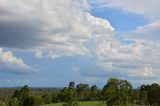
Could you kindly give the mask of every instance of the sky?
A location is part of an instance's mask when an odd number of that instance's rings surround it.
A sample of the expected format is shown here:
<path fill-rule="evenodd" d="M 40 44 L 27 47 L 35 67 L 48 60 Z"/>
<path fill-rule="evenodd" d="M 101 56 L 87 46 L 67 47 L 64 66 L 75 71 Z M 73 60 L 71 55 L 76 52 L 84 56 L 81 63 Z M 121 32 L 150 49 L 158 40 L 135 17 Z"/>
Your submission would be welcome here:
<path fill-rule="evenodd" d="M 0 0 L 0 87 L 9 87 L 22 86 L 26 84 L 33 87 L 62 87 L 67 86 L 70 81 L 75 81 L 76 84 L 81 83 L 86 83 L 90 85 L 96 84 L 98 87 L 102 88 L 106 83 L 109 78 L 114 77 L 130 81 L 133 86 L 137 87 L 143 84 L 160 83 L 160 34 L 160 16 L 159 12 L 160 8 L 160 0 L 154 0 L 151 1 L 143 0 L 66 0 Z"/>

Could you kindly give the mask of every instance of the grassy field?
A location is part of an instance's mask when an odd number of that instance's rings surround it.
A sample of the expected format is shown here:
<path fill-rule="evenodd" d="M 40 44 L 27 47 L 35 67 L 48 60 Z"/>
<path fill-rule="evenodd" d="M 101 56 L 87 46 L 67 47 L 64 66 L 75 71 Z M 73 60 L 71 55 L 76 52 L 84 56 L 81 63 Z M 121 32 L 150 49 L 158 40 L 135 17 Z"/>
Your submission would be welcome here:
<path fill-rule="evenodd" d="M 79 102 L 80 106 L 81 106 L 107 106 L 103 104 L 101 105 L 100 102 Z M 42 105 L 43 106 L 62 106 L 62 103 L 56 103 L 58 104 L 54 104 Z"/>

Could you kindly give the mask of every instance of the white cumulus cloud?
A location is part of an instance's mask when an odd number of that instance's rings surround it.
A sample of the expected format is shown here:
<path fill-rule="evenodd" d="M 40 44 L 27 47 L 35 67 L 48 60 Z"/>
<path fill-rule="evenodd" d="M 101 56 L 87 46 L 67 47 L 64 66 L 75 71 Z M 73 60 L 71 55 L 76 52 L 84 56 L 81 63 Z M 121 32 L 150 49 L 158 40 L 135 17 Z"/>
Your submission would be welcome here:
<path fill-rule="evenodd" d="M 63 56 L 82 56 L 91 55 L 98 60 L 97 64 L 101 66 L 106 70 L 111 73 L 118 72 L 124 75 L 124 77 L 157 77 L 158 70 L 160 69 L 159 65 L 160 61 L 159 50 L 160 46 L 158 32 L 159 34 L 159 23 L 156 22 L 142 27 L 137 28 L 137 30 L 132 32 L 133 36 L 125 36 L 125 39 L 133 40 L 134 42 L 130 44 L 127 44 L 118 39 L 115 39 L 110 32 L 114 31 L 114 29 L 107 20 L 100 18 L 92 16 L 89 11 L 89 6 L 86 0 L 20 0 L 14 0 L 14 2 L 11 0 L 0 0 L 0 47 L 9 48 L 14 48 L 22 50 L 28 50 L 35 53 L 35 57 L 41 58 L 45 57 L 56 58 Z M 154 0 L 149 2 L 144 0 L 137 1 L 133 0 L 115 0 L 103 0 L 98 2 L 99 2 L 110 8 L 119 8 L 126 11 L 139 14 L 144 15 L 151 19 L 156 19 L 160 17 L 160 16 L 155 9 L 159 3 L 159 0 Z M 17 58 L 11 53 L 6 52 L 10 57 L 14 57 L 14 62 L 8 61 L 9 66 L 18 66 L 23 69 L 26 68 L 30 68 L 21 59 Z M 4 54 L 3 50 L 0 51 Z M 153 34 L 156 37 L 152 37 Z M 4 59 L 4 56 L 0 57 Z M 107 74 L 111 76 L 113 74 Z M 17 64 L 22 64 L 20 66 Z"/>
<path fill-rule="evenodd" d="M 36 0 L 37 1 L 29 0 L 15 0 L 14 2 L 11 0 L 1 0 L 0 3 L 1 4 L 0 9 L 0 30 L 1 34 L 0 45 L 1 47 L 14 48 L 29 50 L 36 52 L 36 56 L 39 57 L 47 56 L 48 57 L 54 58 L 62 56 L 66 56 L 85 55 L 89 54 L 89 51 L 85 44 L 96 34 L 103 33 L 107 33 L 113 29 L 109 22 L 106 20 L 102 19 L 92 16 L 89 12 L 89 7 L 86 0 L 77 0 L 79 1 L 73 0 Z"/>
<path fill-rule="evenodd" d="M 126 78 L 127 77 L 140 77 L 144 78 L 145 77 L 154 78 L 158 78 L 159 72 L 160 74 L 159 68 L 160 70 L 160 52 L 159 31 L 159 23 L 153 23 L 145 26 L 139 27 L 136 30 L 129 33 L 123 33 L 123 36 L 119 35 L 117 35 L 123 37 L 120 39 L 115 39 L 112 37 L 103 36 L 99 37 L 98 43 L 97 41 L 96 44 L 96 54 L 98 57 L 101 64 L 100 65 L 110 72 L 116 72 L 118 71 L 124 74 Z M 123 39 L 127 39 L 134 42 L 131 43 L 127 43 L 123 41 Z"/>
<path fill-rule="evenodd" d="M 160 70 L 160 54 L 159 56 L 160 48 L 159 36 L 160 28 L 160 21 L 159 23 L 160 16 L 159 12 L 160 6 L 159 8 L 160 1 L 158 0 L 146 1 L 148 0 L 137 0 L 139 1 L 133 0 L 89 0 L 90 4 L 91 4 L 92 8 L 97 8 L 106 9 L 111 8 L 120 10 L 120 12 L 131 13 L 144 16 L 146 18 L 148 18 L 148 24 L 143 26 L 138 26 L 136 30 L 126 33 L 120 32 L 122 33 L 116 32 L 115 32 L 120 39 L 116 39 L 112 37 L 101 36 L 99 41 L 97 43 L 96 41 L 97 49 L 97 55 L 99 58 L 101 64 L 100 65 L 106 69 L 113 72 L 117 72 L 118 71 L 122 73 L 127 77 L 142 77 L 142 78 L 146 77 L 152 78 L 150 77 L 157 78 L 158 78 L 158 74 L 160 73 L 159 68 Z M 127 39 L 131 43 L 126 43 Z"/>
<path fill-rule="evenodd" d="M 21 58 L 17 58 L 16 55 L 15 57 L 11 51 L 4 51 L 1 47 L 0 49 L 0 70 L 3 71 L 7 71 L 15 73 L 29 73 L 33 71 L 33 67 L 32 69 L 29 65 L 25 64 Z"/>

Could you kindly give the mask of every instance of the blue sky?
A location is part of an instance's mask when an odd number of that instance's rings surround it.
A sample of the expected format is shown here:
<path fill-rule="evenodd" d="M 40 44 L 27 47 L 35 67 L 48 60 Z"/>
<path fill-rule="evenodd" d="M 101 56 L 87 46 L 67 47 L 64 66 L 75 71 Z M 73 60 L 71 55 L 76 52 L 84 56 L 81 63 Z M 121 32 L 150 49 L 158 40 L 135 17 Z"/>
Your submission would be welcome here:
<path fill-rule="evenodd" d="M 142 26 L 148 23 L 146 22 L 148 21 L 143 15 L 131 13 L 125 13 L 121 10 L 113 8 L 109 8 L 103 7 L 105 8 L 98 8 L 92 9 L 91 13 L 93 13 L 91 14 L 97 17 L 100 17 L 104 19 L 106 19 L 111 23 L 114 28 L 116 28 L 116 30 L 127 32 L 134 30 L 138 27 L 136 26 Z"/>
<path fill-rule="evenodd" d="M 135 88 L 141 84 L 149 84 L 154 82 L 159 83 L 160 80 L 158 76 L 160 73 L 160 54 L 159 56 L 160 48 L 160 38 L 159 34 L 160 30 L 160 15 L 157 13 L 160 8 L 157 4 L 160 3 L 159 0 L 150 1 L 150 3 L 145 0 L 136 1 L 134 0 L 80 0 L 44 0 L 33 1 L 17 0 L 13 1 L 7 0 L 1 0 L 0 3 L 0 87 L 21 86 L 25 84 L 35 87 L 62 87 L 67 86 L 70 81 L 74 81 L 77 83 L 87 83 L 91 85 L 95 84 L 102 88 L 108 78 L 115 77 L 129 80 Z"/>

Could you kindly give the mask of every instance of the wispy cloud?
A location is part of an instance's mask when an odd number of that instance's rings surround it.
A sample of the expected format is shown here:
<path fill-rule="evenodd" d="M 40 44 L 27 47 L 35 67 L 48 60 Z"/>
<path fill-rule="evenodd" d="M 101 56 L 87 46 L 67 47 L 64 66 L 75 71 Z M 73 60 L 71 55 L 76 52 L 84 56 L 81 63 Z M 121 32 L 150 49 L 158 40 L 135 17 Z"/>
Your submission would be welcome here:
<path fill-rule="evenodd" d="M 16 55 L 15 57 L 11 51 L 4 51 L 1 47 L 0 49 L 0 71 L 4 71 L 5 72 L 7 71 L 13 73 L 19 73 L 24 74 L 31 73 L 35 71 L 35 69 L 34 69 L 30 66 L 24 63 L 22 59 L 21 58 L 17 58 Z"/>
<path fill-rule="evenodd" d="M 158 19 L 159 21 L 160 15 L 160 14 L 157 14 L 160 8 L 159 5 L 160 1 L 158 0 L 153 0 L 148 2 L 147 0 L 137 0 L 139 1 L 133 0 L 89 0 L 92 5 L 93 8 L 105 8 L 103 7 L 111 8 L 115 8 L 123 10 L 125 12 L 129 12 L 138 14 L 146 16 L 146 18 L 148 18 L 153 20 L 157 19 L 156 20 Z"/>

